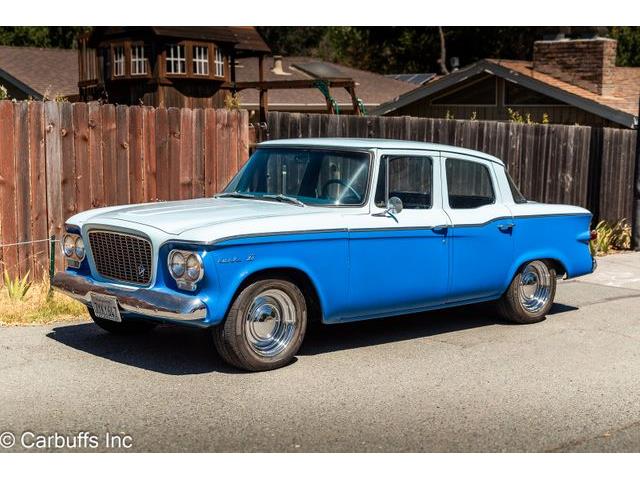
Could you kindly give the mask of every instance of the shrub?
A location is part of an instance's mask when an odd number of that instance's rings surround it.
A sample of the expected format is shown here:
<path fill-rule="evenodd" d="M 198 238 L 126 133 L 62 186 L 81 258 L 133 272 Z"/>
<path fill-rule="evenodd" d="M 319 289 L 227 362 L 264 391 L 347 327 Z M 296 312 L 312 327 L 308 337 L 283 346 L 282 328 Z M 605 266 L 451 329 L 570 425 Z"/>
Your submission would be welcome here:
<path fill-rule="evenodd" d="M 22 300 L 24 299 L 32 284 L 33 283 L 28 280 L 30 273 L 29 271 L 23 278 L 17 277 L 13 279 L 9 277 L 8 270 L 4 270 L 3 277 L 5 286 L 7 290 L 8 297 L 12 300 Z"/>
<path fill-rule="evenodd" d="M 621 219 L 613 225 L 605 220 L 601 220 L 596 226 L 597 238 L 590 245 L 592 253 L 596 255 L 605 255 L 612 250 L 627 250 L 631 248 L 631 227 L 625 219 Z"/>

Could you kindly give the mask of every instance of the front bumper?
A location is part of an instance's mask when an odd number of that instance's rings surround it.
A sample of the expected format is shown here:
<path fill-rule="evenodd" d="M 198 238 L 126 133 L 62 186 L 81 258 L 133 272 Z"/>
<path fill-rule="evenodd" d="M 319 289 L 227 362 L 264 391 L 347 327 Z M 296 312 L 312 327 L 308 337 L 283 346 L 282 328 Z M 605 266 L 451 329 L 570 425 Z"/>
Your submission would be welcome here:
<path fill-rule="evenodd" d="M 177 293 L 173 294 L 149 289 L 128 289 L 115 286 L 98 284 L 92 278 L 67 272 L 60 272 L 55 274 L 51 284 L 53 288 L 87 305 L 91 305 L 90 292 L 113 296 L 117 298 L 119 306 L 122 312 L 156 319 L 177 322 L 192 322 L 201 323 L 206 319 L 206 305 L 198 298 Z"/>

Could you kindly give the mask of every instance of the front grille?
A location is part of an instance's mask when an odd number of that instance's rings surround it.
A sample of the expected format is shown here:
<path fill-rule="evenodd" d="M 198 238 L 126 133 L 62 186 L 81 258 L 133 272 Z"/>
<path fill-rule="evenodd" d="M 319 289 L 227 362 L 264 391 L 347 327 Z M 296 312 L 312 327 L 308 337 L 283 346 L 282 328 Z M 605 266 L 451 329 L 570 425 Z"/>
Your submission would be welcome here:
<path fill-rule="evenodd" d="M 145 238 L 128 234 L 106 231 L 89 231 L 88 236 L 95 267 L 100 275 L 107 278 L 144 285 L 150 284 L 151 272 L 152 251 L 150 242 Z"/>

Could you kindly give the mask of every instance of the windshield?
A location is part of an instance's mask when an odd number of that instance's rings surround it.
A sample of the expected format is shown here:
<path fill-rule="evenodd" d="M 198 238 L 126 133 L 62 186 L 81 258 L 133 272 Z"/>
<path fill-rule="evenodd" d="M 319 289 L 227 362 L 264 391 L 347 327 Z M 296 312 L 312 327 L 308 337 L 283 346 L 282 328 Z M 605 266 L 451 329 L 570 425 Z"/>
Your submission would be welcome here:
<path fill-rule="evenodd" d="M 363 204 L 366 196 L 370 164 L 370 155 L 365 152 L 291 148 L 262 148 L 257 150 L 224 191 L 223 195 L 234 194 L 269 199 L 274 197 L 293 199 L 310 205 L 328 205 L 353 206 Z"/>

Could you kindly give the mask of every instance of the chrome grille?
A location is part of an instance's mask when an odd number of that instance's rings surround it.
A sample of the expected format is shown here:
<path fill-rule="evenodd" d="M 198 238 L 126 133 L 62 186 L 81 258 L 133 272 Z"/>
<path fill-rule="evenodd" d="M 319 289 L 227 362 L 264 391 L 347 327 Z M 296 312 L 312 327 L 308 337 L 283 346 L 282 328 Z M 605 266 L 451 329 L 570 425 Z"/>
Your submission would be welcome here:
<path fill-rule="evenodd" d="M 150 283 L 151 275 L 152 250 L 150 242 L 146 238 L 117 232 L 95 230 L 88 233 L 93 260 L 98 273 L 104 277 L 136 284 L 146 285 Z"/>

